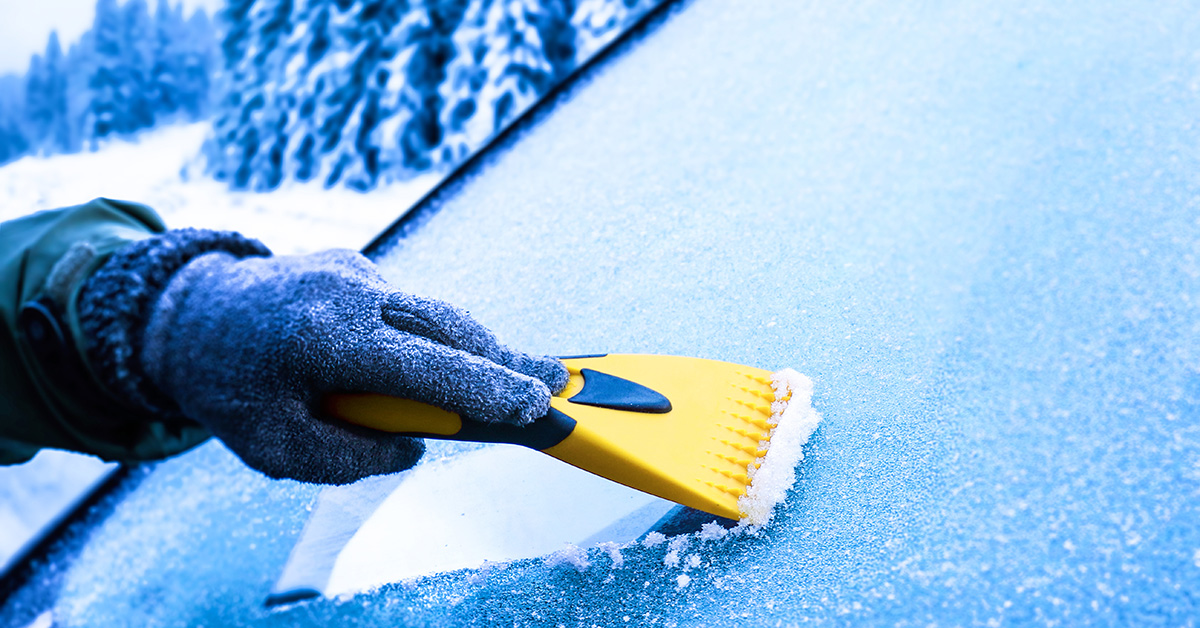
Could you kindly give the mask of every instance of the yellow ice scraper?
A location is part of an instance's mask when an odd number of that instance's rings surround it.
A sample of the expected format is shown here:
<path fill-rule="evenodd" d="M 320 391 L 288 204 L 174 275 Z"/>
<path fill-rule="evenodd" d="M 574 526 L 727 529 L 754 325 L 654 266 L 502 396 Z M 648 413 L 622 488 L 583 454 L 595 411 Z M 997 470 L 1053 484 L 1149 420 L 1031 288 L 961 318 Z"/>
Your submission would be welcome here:
<path fill-rule="evenodd" d="M 550 413 L 522 427 L 465 420 L 454 414 L 423 403 L 376 394 L 344 394 L 328 397 L 325 409 L 334 416 L 366 427 L 427 438 L 510 443 L 534 448 L 577 467 L 645 492 L 725 518 L 744 519 L 755 510 L 753 480 L 765 463 L 773 436 L 777 437 L 798 380 L 807 388 L 802 402 L 812 424 L 799 430 L 802 440 L 792 444 L 791 466 L 786 467 L 787 486 L 791 485 L 792 470 L 802 445 L 819 419 L 809 406 L 810 382 L 791 370 L 779 373 L 715 360 L 659 355 L 613 354 L 562 359 L 571 374 L 567 387 L 552 399 Z"/>

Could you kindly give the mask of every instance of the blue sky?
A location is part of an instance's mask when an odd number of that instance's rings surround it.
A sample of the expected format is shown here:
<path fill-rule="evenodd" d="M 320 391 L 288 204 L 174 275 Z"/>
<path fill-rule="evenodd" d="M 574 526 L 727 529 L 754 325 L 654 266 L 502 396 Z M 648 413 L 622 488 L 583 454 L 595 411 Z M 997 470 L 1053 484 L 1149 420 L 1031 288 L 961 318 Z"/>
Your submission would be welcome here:
<path fill-rule="evenodd" d="M 94 14 L 95 0 L 0 0 L 0 74 L 14 72 L 23 73 L 27 67 L 30 56 L 43 50 L 51 30 L 57 29 L 64 48 L 90 27 Z M 204 6 L 211 12 L 223 5 L 224 0 L 182 0 L 188 12 L 199 6 Z M 147 0 L 153 10 L 157 0 Z M 172 5 L 180 0 L 171 0 Z"/>

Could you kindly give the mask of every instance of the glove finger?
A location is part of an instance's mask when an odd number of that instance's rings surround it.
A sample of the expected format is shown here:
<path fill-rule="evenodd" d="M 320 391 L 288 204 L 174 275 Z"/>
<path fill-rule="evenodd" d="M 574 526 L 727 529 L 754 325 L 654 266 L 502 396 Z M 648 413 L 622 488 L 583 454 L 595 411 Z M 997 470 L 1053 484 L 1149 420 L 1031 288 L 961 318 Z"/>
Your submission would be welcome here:
<path fill-rule="evenodd" d="M 397 472 L 413 467 L 424 453 L 424 442 L 419 439 L 381 432 L 338 421 L 327 421 L 314 416 L 309 403 L 294 399 L 284 400 L 270 407 L 266 417 L 261 414 L 219 424 L 211 428 L 215 435 L 249 466 L 273 478 L 284 478 L 320 484 L 347 484 L 369 476 Z"/>
<path fill-rule="evenodd" d="M 501 363 L 508 368 L 542 381 L 554 395 L 566 388 L 569 377 L 569 372 L 562 362 L 555 358 L 548 356 L 536 356 L 508 349 L 506 359 Z"/>
<path fill-rule="evenodd" d="M 485 358 L 507 368 L 542 381 L 554 394 L 566 387 L 569 375 L 562 363 L 552 357 L 536 356 L 513 350 L 498 342 L 494 334 L 463 310 L 443 301 L 398 292 L 387 296 L 381 310 L 383 320 L 394 328 L 424 337 L 441 344 Z"/>
<path fill-rule="evenodd" d="M 425 337 L 384 327 L 348 345 L 343 367 L 339 369 L 336 384 L 342 390 L 380 393 L 429 403 L 472 420 L 523 424 L 545 415 L 549 411 L 550 391 L 543 382 L 512 370 L 477 355 L 435 342 Z"/>
<path fill-rule="evenodd" d="M 477 321 L 466 311 L 443 301 L 399 292 L 395 292 L 386 297 L 381 308 L 382 319 L 396 329 L 428 338 L 432 341 L 493 360 L 503 351 L 493 333 Z"/>

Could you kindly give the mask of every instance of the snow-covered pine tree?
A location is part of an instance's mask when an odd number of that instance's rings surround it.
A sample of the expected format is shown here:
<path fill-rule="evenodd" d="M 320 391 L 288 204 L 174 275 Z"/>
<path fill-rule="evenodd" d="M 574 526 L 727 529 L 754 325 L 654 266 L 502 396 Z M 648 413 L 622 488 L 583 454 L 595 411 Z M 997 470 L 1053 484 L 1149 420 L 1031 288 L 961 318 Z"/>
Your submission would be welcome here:
<path fill-rule="evenodd" d="M 153 64 L 150 81 L 155 121 L 161 123 L 181 116 L 189 120 L 196 120 L 208 112 L 211 77 L 218 37 L 204 8 L 197 9 L 185 20 L 182 2 L 170 6 L 167 0 L 158 0 L 154 18 L 154 33 Z"/>
<path fill-rule="evenodd" d="M 287 42 L 292 32 L 294 4 L 292 0 L 234 0 L 227 4 L 221 15 L 227 26 L 223 47 L 228 84 L 228 92 L 214 125 L 216 143 L 209 142 L 206 152 L 218 145 L 229 167 L 212 169 L 216 178 L 230 181 L 235 188 L 272 189 L 282 178 L 282 155 L 288 141 L 283 132 L 287 116 L 274 99 L 280 77 L 284 75 L 283 60 L 287 58 Z M 214 156 L 209 152 L 210 164 Z"/>
<path fill-rule="evenodd" d="M 442 121 L 446 131 L 441 154 L 443 167 L 453 167 L 483 145 L 571 72 L 662 0 L 483 0 L 467 20 L 455 39 L 471 54 L 459 55 L 443 90 L 446 100 Z"/>
<path fill-rule="evenodd" d="M 278 186 L 284 177 L 283 164 L 288 143 L 287 126 L 290 106 L 294 99 L 291 94 L 283 93 L 279 94 L 263 92 L 257 95 L 247 108 L 256 123 L 252 137 L 258 142 L 257 150 L 248 164 L 251 177 L 260 176 L 254 187 L 259 190 L 273 189 Z M 294 4 L 293 0 L 274 0 L 260 3 L 262 9 L 253 13 L 254 30 L 258 35 L 251 61 L 256 73 L 256 84 L 266 84 L 271 76 L 286 76 L 284 65 L 288 57 L 286 44 L 292 33 Z"/>
<path fill-rule="evenodd" d="M 662 0 L 580 0 L 571 19 L 576 31 L 576 55 L 580 61 L 589 58 L 627 29 L 647 11 L 658 5 Z"/>
<path fill-rule="evenodd" d="M 46 103 L 50 114 L 48 140 L 48 149 L 53 152 L 64 152 L 70 149 L 71 139 L 67 105 L 68 95 L 68 82 L 66 62 L 56 31 L 52 31 L 46 49 L 45 60 L 47 71 L 47 88 L 48 92 Z"/>
<path fill-rule="evenodd" d="M 90 98 L 85 115 L 83 134 L 94 151 L 97 140 L 122 131 L 125 127 L 124 113 L 126 109 L 126 88 L 122 67 L 123 24 L 116 0 L 98 0 L 91 32 L 93 37 L 92 48 L 94 66 L 88 84 Z"/>
<path fill-rule="evenodd" d="M 91 99 L 86 116 L 84 134 L 94 149 L 98 140 L 113 134 L 125 135 L 154 124 L 153 88 L 150 79 L 153 53 L 150 20 L 147 6 L 144 0 L 130 0 L 121 8 L 112 0 L 98 0 L 95 19 L 92 29 L 93 38 L 94 68 L 88 84 Z"/>
<path fill-rule="evenodd" d="M 319 175 L 320 167 L 319 151 L 317 147 L 318 129 L 315 123 L 317 102 L 323 96 L 325 81 L 312 81 L 310 75 L 329 51 L 333 41 L 330 29 L 331 13 L 337 10 L 331 3 L 322 3 L 312 7 L 310 26 L 296 41 L 292 54 L 301 55 L 300 68 L 292 78 L 293 90 L 297 92 L 299 107 L 289 126 L 289 134 L 294 150 L 290 153 L 294 163 L 292 169 L 294 177 L 301 181 L 307 181 Z"/>
<path fill-rule="evenodd" d="M 488 121 L 490 108 L 482 99 L 488 99 L 483 92 L 488 85 L 488 68 L 484 65 L 493 31 L 489 26 L 489 16 L 495 0 L 483 0 L 472 4 L 453 37 L 454 44 L 458 52 L 446 67 L 446 78 L 438 88 L 444 104 L 439 119 L 442 130 L 442 143 L 436 159 L 441 164 L 453 164 L 463 160 L 491 134 L 492 128 Z"/>
<path fill-rule="evenodd" d="M 447 0 L 410 4 L 364 0 L 337 14 L 335 22 L 347 21 L 355 26 L 338 30 L 344 36 L 331 42 L 333 52 L 308 72 L 307 84 L 328 95 L 311 100 L 317 140 L 313 146 L 302 140 L 299 153 L 307 161 L 313 147 L 318 149 L 321 177 L 327 186 L 339 183 L 364 191 L 380 181 L 408 177 L 432 166 L 431 151 L 440 143 L 442 134 L 438 116 L 443 101 L 438 88 L 445 79 L 447 66 L 458 53 L 452 38 L 470 4 L 470 0 Z"/>
<path fill-rule="evenodd" d="M 243 104 L 251 99 L 251 95 L 261 88 L 253 69 L 248 67 L 246 51 L 252 35 L 249 16 L 257 0 L 228 0 L 217 16 L 224 26 L 224 36 L 221 42 L 223 69 L 222 99 L 218 104 L 218 113 L 213 122 L 213 134 L 205 144 L 203 151 L 206 157 L 211 175 L 218 180 L 231 182 L 234 187 L 245 188 L 249 178 L 249 166 L 245 164 L 245 174 L 240 177 L 236 176 L 243 169 L 243 164 L 257 149 L 257 141 L 253 144 L 251 153 L 247 156 L 242 135 L 248 131 L 248 121 L 241 120 Z"/>
<path fill-rule="evenodd" d="M 440 88 L 446 103 L 441 118 L 444 135 L 439 158 L 443 168 L 460 163 L 519 115 L 549 89 L 627 28 L 661 0 L 583 0 L 579 2 L 532 2 L 525 0 L 514 2 L 484 0 L 474 4 L 454 37 L 460 52 L 448 69 L 448 78 Z"/>
<path fill-rule="evenodd" d="M 181 88 L 184 50 L 187 43 L 181 3 L 172 8 L 166 0 L 158 0 L 154 14 L 153 25 L 154 34 L 153 43 L 152 66 L 150 74 L 151 98 L 156 117 L 160 119 L 173 116 L 181 107 Z"/>
<path fill-rule="evenodd" d="M 319 173 L 328 186 L 343 178 L 347 185 L 363 189 L 373 185 L 380 168 L 380 148 L 373 135 L 377 123 L 388 114 L 389 104 L 382 102 L 388 92 L 387 85 L 393 70 L 388 63 L 399 51 L 389 35 L 398 31 L 402 19 L 413 16 L 409 2 L 389 2 L 378 0 L 363 0 L 332 16 L 340 36 L 330 42 L 333 48 L 326 53 L 322 62 L 309 68 L 306 84 L 296 86 L 307 102 L 312 103 L 308 120 L 297 119 L 292 132 L 303 130 L 314 140 L 314 147 L 325 154 Z M 307 148 L 298 144 L 297 149 Z"/>
<path fill-rule="evenodd" d="M 13 112 L 0 108 L 0 164 L 4 164 L 23 156 L 29 152 L 30 145 L 20 127 L 18 115 Z"/>
<path fill-rule="evenodd" d="M 119 71 L 122 76 L 122 85 L 125 109 L 118 128 L 121 133 L 131 133 L 154 125 L 156 109 L 155 96 L 157 91 L 151 78 L 154 62 L 154 32 L 146 0 L 127 0 L 121 10 L 123 38 Z"/>
<path fill-rule="evenodd" d="M 29 143 L 22 128 L 24 117 L 23 105 L 24 101 L 24 80 L 18 75 L 13 74 L 0 76 L 0 164 L 6 163 L 26 154 L 29 149 Z"/>
<path fill-rule="evenodd" d="M 24 109 L 27 122 L 28 137 L 33 151 L 44 154 L 66 151 L 71 143 L 67 115 L 67 80 L 65 62 L 56 32 L 52 31 L 43 56 L 34 55 L 26 76 L 25 103 Z"/>
<path fill-rule="evenodd" d="M 210 18 L 202 7 L 192 13 L 183 26 L 183 40 L 186 45 L 181 47 L 180 56 L 177 60 L 179 64 L 176 76 L 177 82 L 177 94 L 181 111 L 191 120 L 197 120 L 208 114 L 210 110 L 212 87 L 211 77 L 215 69 L 218 36 Z M 175 9 L 181 17 L 182 4 Z"/>
<path fill-rule="evenodd" d="M 441 115 L 445 101 L 439 89 L 448 77 L 448 66 L 460 53 L 454 42 L 453 35 L 462 22 L 469 5 L 467 1 L 449 1 L 426 7 L 427 22 L 414 28 L 408 38 L 409 43 L 415 44 L 412 56 L 405 70 L 405 89 L 410 96 L 410 112 L 397 139 L 401 167 L 414 172 L 428 170 L 437 163 L 435 150 L 441 145 L 443 138 Z"/>
<path fill-rule="evenodd" d="M 412 118 L 423 98 L 407 80 L 407 68 L 436 48 L 437 33 L 455 19 L 454 8 L 464 2 L 451 0 L 442 3 L 442 11 L 431 17 L 424 4 L 365 0 L 355 3 L 328 3 L 314 21 L 314 27 L 326 22 L 334 27 L 315 29 L 311 43 L 325 50 L 318 58 L 310 54 L 303 81 L 293 83 L 302 95 L 302 106 L 293 128 L 297 158 L 301 163 L 296 175 L 319 176 L 327 187 L 340 183 L 362 191 L 374 186 L 380 177 L 399 171 L 402 156 L 389 139 L 395 137 L 401 125 Z"/>
<path fill-rule="evenodd" d="M 43 111 L 41 100 L 45 92 L 44 86 L 47 82 L 47 72 L 43 67 L 42 56 L 35 53 L 31 58 L 25 77 L 23 117 L 25 126 L 32 144 L 36 145 L 39 141 L 42 132 L 40 121 L 48 112 Z"/>
<path fill-rule="evenodd" d="M 89 86 L 96 68 L 95 41 L 94 34 L 89 30 L 84 33 L 79 40 L 70 46 L 66 55 L 67 105 L 67 114 L 70 140 L 68 152 L 82 150 L 85 140 L 91 136 L 86 129 L 92 122 L 89 113 L 92 103 L 92 91 Z"/>
<path fill-rule="evenodd" d="M 449 71 L 449 80 L 441 87 L 447 104 L 440 119 L 446 135 L 439 154 L 441 166 L 452 166 L 464 159 L 572 71 L 576 65 L 575 28 L 570 19 L 576 9 L 572 0 L 487 0 L 479 2 L 456 37 L 457 43 L 466 52 L 457 58 Z"/>

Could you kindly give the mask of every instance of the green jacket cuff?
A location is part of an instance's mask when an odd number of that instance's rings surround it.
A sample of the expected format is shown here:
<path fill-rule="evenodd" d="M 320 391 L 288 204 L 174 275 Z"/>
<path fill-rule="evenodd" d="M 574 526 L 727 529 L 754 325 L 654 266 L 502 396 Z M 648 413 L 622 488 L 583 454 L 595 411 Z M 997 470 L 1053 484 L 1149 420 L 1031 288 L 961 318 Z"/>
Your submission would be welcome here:
<path fill-rule="evenodd" d="M 167 231 L 161 219 L 149 206 L 102 198 L 77 206 L 45 211 L 0 224 L 0 400 L 0 463 L 20 462 L 42 448 L 60 448 L 94 454 L 106 460 L 131 461 L 164 458 L 192 447 L 209 437 L 206 429 L 180 416 L 160 416 L 145 412 L 110 394 L 91 370 L 86 355 L 86 344 L 76 303 L 83 284 L 115 251 Z"/>

